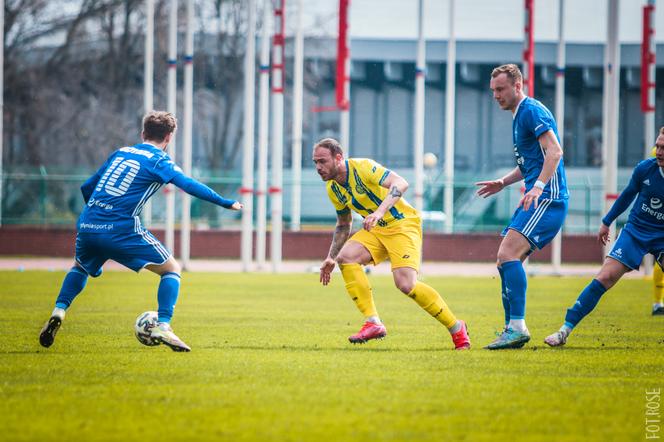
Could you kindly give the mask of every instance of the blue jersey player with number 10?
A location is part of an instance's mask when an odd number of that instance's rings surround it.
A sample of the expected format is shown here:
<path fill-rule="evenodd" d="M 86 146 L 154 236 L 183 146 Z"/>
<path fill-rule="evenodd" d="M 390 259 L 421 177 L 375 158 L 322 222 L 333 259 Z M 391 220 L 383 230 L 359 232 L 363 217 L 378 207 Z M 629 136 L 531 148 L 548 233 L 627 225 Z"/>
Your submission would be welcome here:
<path fill-rule="evenodd" d="M 102 264 L 111 259 L 137 272 L 145 268 L 161 276 L 157 294 L 159 326 L 152 328 L 152 337 L 175 351 L 190 351 L 190 347 L 174 334 L 170 325 L 180 286 L 180 266 L 168 250 L 147 230 L 142 226 L 139 217 L 144 205 L 163 185 L 171 183 L 192 195 L 228 209 L 239 210 L 243 207 L 239 202 L 224 198 L 205 185 L 185 175 L 164 151 L 175 135 L 177 120 L 170 112 L 152 111 L 144 115 L 142 136 L 143 142 L 131 147 L 123 147 L 115 151 L 95 174 L 80 187 L 86 204 L 78 220 L 74 264 L 64 279 L 51 316 L 40 332 L 39 342 L 43 347 L 50 347 L 69 307 L 75 298 L 85 287 L 88 276 L 97 277 L 102 273 Z"/>
<path fill-rule="evenodd" d="M 487 197 L 500 191 L 505 187 L 523 179 L 525 183 L 525 192 L 507 228 L 503 232 L 503 238 L 497 254 L 497 265 L 502 284 L 502 298 L 505 316 L 505 327 L 500 335 L 485 348 L 495 350 L 523 347 L 531 338 L 525 323 L 525 314 L 527 279 L 522 263 L 529 254 L 551 242 L 562 226 L 568 210 L 568 193 L 560 143 L 555 120 L 550 111 L 541 103 L 523 93 L 523 79 L 519 68 L 512 63 L 493 69 L 490 84 L 494 97 L 501 109 L 511 111 L 513 116 L 513 144 L 517 167 L 500 179 L 475 183 L 479 186 L 478 196 Z"/>
<path fill-rule="evenodd" d="M 659 266 L 664 269 L 664 127 L 661 127 L 656 142 L 656 157 L 642 161 L 635 167 L 628 185 L 620 195 L 601 222 L 598 234 L 598 241 L 605 246 L 609 239 L 609 227 L 617 217 L 625 211 L 636 198 L 625 225 L 595 278 L 579 295 L 574 305 L 567 310 L 564 323 L 559 330 L 545 338 L 545 343 L 553 347 L 564 345 L 572 331 L 582 319 L 593 310 L 604 293 L 616 284 L 625 273 L 638 269 L 644 256 L 650 253 L 654 255 Z"/>

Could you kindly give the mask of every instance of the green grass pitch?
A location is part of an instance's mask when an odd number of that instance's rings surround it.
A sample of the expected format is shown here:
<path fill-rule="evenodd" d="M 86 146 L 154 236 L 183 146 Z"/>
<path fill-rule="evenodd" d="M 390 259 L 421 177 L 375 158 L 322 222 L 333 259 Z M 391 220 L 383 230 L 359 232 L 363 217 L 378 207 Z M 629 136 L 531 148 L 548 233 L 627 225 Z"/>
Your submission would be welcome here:
<path fill-rule="evenodd" d="M 133 337 L 133 322 L 139 313 L 156 308 L 157 277 L 149 273 L 109 272 L 89 284 L 73 305 L 51 349 L 40 348 L 37 334 L 50 313 L 63 272 L 1 272 L 0 277 L 0 441 L 42 440 L 77 441 L 112 440 L 346 441 L 607 440 L 645 440 L 646 390 L 664 387 L 664 317 L 650 317 L 651 282 L 639 279 L 624 280 L 604 297 L 596 311 L 581 324 L 564 349 L 548 349 L 541 340 L 559 326 L 566 310 L 589 279 L 533 277 L 529 280 L 528 323 L 533 339 L 523 350 L 492 352 L 483 349 L 503 322 L 498 280 L 490 277 L 464 278 L 426 277 L 426 281 L 437 288 L 457 315 L 468 322 L 474 348 L 468 352 L 454 352 L 448 333 L 413 302 L 394 288 L 389 277 L 371 277 L 378 309 L 389 330 L 387 339 L 353 347 L 346 338 L 361 326 L 361 317 L 346 294 L 339 274 L 334 275 L 332 286 L 321 287 L 315 274 L 282 275 L 248 274 L 185 274 L 173 324 L 175 332 L 193 348 L 192 353 L 174 353 L 164 346 L 145 348 Z"/>

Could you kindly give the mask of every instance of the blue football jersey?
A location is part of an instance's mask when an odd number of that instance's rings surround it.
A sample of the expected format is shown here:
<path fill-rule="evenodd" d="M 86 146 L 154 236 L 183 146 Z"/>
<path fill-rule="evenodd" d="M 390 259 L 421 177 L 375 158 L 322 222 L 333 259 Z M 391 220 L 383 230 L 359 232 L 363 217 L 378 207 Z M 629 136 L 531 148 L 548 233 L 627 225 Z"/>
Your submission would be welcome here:
<path fill-rule="evenodd" d="M 659 237 L 664 236 L 664 171 L 658 166 L 655 157 L 640 162 L 634 169 L 629 183 L 602 221 L 608 227 L 629 205 L 636 196 L 636 200 L 629 214 L 628 221 L 642 232 L 652 234 Z"/>
<path fill-rule="evenodd" d="M 146 201 L 165 184 L 170 182 L 175 176 L 182 174 L 181 170 L 164 151 L 150 144 L 144 143 L 129 147 L 123 147 L 114 152 L 94 175 L 88 179 L 81 189 L 86 201 L 86 206 L 79 217 L 77 227 L 79 232 L 103 233 L 116 232 L 138 232 L 141 228 L 139 216 Z"/>
<path fill-rule="evenodd" d="M 538 140 L 540 136 L 549 130 L 553 131 L 556 137 L 560 141 L 555 120 L 552 114 L 542 103 L 530 97 L 526 97 L 519 105 L 513 119 L 513 146 L 517 164 L 524 178 L 526 193 L 532 188 L 540 174 L 544 163 L 545 153 Z M 568 199 L 569 196 L 566 183 L 566 177 L 562 157 L 558 167 L 545 187 L 541 196 L 542 199 Z"/>

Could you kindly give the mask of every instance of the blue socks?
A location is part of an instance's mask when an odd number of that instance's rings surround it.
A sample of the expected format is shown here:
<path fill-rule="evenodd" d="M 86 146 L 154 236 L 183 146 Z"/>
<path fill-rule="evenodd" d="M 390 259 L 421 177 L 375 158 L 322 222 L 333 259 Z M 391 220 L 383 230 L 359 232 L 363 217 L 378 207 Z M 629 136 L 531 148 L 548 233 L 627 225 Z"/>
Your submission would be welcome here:
<path fill-rule="evenodd" d="M 507 298 L 507 303 L 509 307 L 509 320 L 520 320 L 525 318 L 526 291 L 527 287 L 527 278 L 521 261 L 516 260 L 502 263 L 502 278 L 504 286 L 504 292 Z M 506 303 L 503 300 L 504 307 Z"/>
<path fill-rule="evenodd" d="M 509 325 L 510 315 L 510 302 L 507 296 L 505 282 L 504 273 L 502 267 L 498 266 L 497 268 L 501 279 L 501 297 L 504 310 L 505 326 Z"/>
<path fill-rule="evenodd" d="M 158 290 L 158 302 L 159 306 L 158 311 L 159 321 L 169 323 L 172 317 L 174 308 L 178 297 L 180 285 L 180 275 L 176 273 L 170 272 L 162 275 Z M 65 277 L 55 304 L 57 308 L 67 309 L 71 304 L 76 296 L 83 290 L 87 282 L 88 275 L 85 271 L 78 267 L 72 267 Z"/>
<path fill-rule="evenodd" d="M 567 312 L 565 319 L 565 326 L 572 329 L 587 315 L 594 309 L 602 296 L 607 290 L 600 282 L 594 279 L 581 293 L 576 302 Z"/>
<path fill-rule="evenodd" d="M 88 278 L 88 274 L 80 268 L 75 266 L 70 269 L 65 278 L 62 284 L 61 289 L 56 301 L 56 307 L 61 308 L 66 310 L 71 304 L 76 296 L 84 289 Z"/>
<path fill-rule="evenodd" d="M 170 323 L 175 305 L 178 297 L 180 285 L 180 275 L 173 272 L 168 272 L 162 275 L 158 290 L 158 321 L 161 322 Z"/>

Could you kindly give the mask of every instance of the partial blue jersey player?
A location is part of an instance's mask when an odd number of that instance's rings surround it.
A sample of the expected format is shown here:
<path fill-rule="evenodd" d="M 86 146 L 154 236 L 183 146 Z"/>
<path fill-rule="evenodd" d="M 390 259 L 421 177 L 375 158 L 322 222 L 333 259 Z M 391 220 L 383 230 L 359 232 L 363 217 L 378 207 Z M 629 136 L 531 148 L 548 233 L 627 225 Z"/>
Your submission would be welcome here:
<path fill-rule="evenodd" d="M 163 185 L 171 183 L 192 195 L 228 209 L 239 210 L 243 207 L 239 202 L 224 198 L 205 185 L 183 174 L 182 170 L 172 161 L 165 151 L 175 132 L 177 123 L 174 115 L 164 112 L 153 111 L 145 115 L 143 122 L 142 143 L 118 149 L 107 160 L 80 188 L 86 205 L 78 220 L 77 227 L 75 264 L 66 276 L 55 304 L 55 309 L 40 333 L 40 344 L 45 347 L 51 346 L 68 308 L 85 286 L 88 276 L 97 277 L 102 273 L 102 266 L 107 260 L 112 259 L 137 272 L 144 268 L 159 274 L 161 278 L 157 294 L 159 325 L 152 329 L 152 337 L 176 351 L 190 351 L 189 347 L 173 333 L 170 324 L 180 287 L 180 266 L 166 247 L 140 224 L 140 214 L 145 204 Z"/>
<path fill-rule="evenodd" d="M 562 227 L 568 208 L 568 193 L 560 143 L 555 120 L 550 111 L 540 102 L 523 94 L 523 79 L 519 69 L 514 63 L 494 68 L 490 84 L 494 97 L 501 109 L 512 111 L 513 149 L 517 166 L 505 176 L 497 180 L 478 182 L 478 195 L 485 198 L 498 192 L 508 185 L 524 180 L 525 192 L 508 225 L 502 233 L 503 238 L 497 254 L 497 266 L 501 279 L 505 326 L 500 336 L 485 348 L 493 350 L 523 347 L 531 338 L 525 322 L 525 314 L 527 279 L 522 263 L 534 250 L 543 248 L 553 239 Z"/>
<path fill-rule="evenodd" d="M 652 158 L 640 162 L 634 170 L 628 185 L 620 195 L 602 221 L 603 225 L 607 227 L 634 202 L 627 221 L 608 256 L 632 270 L 638 270 L 644 255 L 653 252 L 658 262 L 662 262 L 664 251 L 664 171 L 658 164 L 658 158 Z"/>
<path fill-rule="evenodd" d="M 596 277 L 579 295 L 574 305 L 567 310 L 564 323 L 560 329 L 546 338 L 544 342 L 551 346 L 560 346 L 565 344 L 569 336 L 581 320 L 593 310 L 604 293 L 614 286 L 625 273 L 638 269 L 645 254 L 653 254 L 658 265 L 664 270 L 664 127 L 662 127 L 656 140 L 655 158 L 650 158 L 639 163 L 634 170 L 628 185 L 620 195 L 602 221 L 597 238 L 604 246 L 609 241 L 609 226 L 634 202 L 626 223 Z"/>

